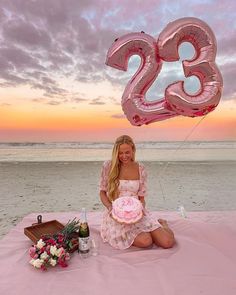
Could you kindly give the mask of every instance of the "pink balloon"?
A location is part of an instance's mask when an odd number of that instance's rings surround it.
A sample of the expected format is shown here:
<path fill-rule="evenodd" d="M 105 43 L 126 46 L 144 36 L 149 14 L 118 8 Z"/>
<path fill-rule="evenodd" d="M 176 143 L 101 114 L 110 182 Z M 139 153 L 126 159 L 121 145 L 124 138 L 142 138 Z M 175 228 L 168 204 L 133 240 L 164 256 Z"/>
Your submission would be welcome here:
<path fill-rule="evenodd" d="M 124 112 L 131 124 L 138 126 L 174 117 L 180 115 L 188 116 L 192 117 L 204 115 L 215 109 L 219 102 L 221 97 L 223 82 L 222 77 L 215 63 L 216 49 L 216 40 L 212 31 L 206 23 L 196 18 L 182 18 L 168 24 L 165 29 L 160 33 L 157 43 L 154 38 L 144 32 L 138 33 L 131 33 L 116 39 L 108 51 L 107 55 L 106 64 L 120 70 L 126 71 L 128 66 L 128 61 L 131 56 L 135 54 L 139 55 L 141 58 L 140 66 L 125 88 L 122 98 L 122 107 Z M 183 42 L 188 42 L 192 43 L 195 49 L 195 54 L 192 60 L 187 60 L 183 61 L 183 67 L 186 78 L 195 75 L 200 80 L 201 88 L 196 94 L 192 95 L 187 94 L 184 89 L 184 81 L 179 81 L 175 82 L 168 86 L 165 91 L 165 96 L 162 100 L 147 101 L 145 97 L 147 91 L 157 77 L 162 67 L 162 60 L 169 62 L 179 60 L 179 56 L 178 52 L 179 46 Z"/>
<path fill-rule="evenodd" d="M 141 59 L 140 66 L 132 78 L 128 83 L 124 91 L 122 98 L 122 107 L 124 112 L 131 124 L 138 126 L 156 121 L 162 120 L 176 116 L 176 113 L 166 108 L 165 98 L 157 101 L 147 101 L 145 98 L 146 92 L 155 80 L 161 70 L 162 62 L 158 56 L 156 40 L 148 34 L 142 33 L 130 33 L 115 40 L 115 41 L 110 48 L 107 54 L 106 64 L 120 70 L 126 71 L 128 66 L 128 61 L 131 56 L 135 54 L 139 55 Z"/>
<path fill-rule="evenodd" d="M 201 84 L 201 89 L 196 94 L 192 95 L 187 94 L 184 89 L 184 81 L 178 81 L 168 86 L 165 92 L 165 98 L 169 109 L 174 110 L 177 114 L 192 117 L 204 115 L 215 109 L 220 100 L 222 92 L 223 82 L 221 74 L 215 63 L 216 51 L 217 50 L 216 41 L 214 34 L 208 25 L 204 22 L 196 18 L 188 17 L 190 18 L 182 18 L 168 24 L 159 36 L 157 44 L 158 44 L 160 58 L 166 61 L 175 61 L 179 60 L 178 47 L 183 42 L 191 42 L 195 49 L 195 54 L 192 60 L 187 60 L 183 61 L 183 67 L 186 78 L 193 75 L 197 76 Z"/>

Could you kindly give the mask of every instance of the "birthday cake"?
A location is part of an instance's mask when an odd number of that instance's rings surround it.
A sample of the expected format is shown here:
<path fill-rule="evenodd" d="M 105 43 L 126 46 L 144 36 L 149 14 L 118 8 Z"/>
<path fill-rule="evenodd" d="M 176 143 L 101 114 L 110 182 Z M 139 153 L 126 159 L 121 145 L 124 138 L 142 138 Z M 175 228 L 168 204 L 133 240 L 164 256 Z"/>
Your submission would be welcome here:
<path fill-rule="evenodd" d="M 126 197 L 121 197 L 116 199 L 112 204 L 112 209 L 111 213 L 113 218 L 118 222 L 120 223 L 131 224 L 135 223 L 141 219 L 143 215 L 143 207 L 141 203 L 137 198 L 128 196 Z"/>

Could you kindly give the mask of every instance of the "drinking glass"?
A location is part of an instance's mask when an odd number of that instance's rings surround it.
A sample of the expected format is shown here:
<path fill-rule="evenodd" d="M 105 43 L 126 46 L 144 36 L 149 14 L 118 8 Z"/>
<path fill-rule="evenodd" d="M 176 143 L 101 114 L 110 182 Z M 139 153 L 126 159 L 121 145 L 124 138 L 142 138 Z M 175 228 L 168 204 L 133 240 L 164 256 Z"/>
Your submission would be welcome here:
<path fill-rule="evenodd" d="M 95 238 L 91 238 L 90 241 L 90 254 L 93 256 L 97 256 L 99 253 L 99 246 L 98 242 Z"/>

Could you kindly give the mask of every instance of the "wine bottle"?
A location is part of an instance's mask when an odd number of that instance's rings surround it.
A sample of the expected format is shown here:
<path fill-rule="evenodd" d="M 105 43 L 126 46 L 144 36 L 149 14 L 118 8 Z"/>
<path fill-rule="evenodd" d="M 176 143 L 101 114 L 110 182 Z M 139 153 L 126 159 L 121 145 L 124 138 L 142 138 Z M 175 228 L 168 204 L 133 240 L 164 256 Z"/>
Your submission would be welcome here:
<path fill-rule="evenodd" d="M 85 208 L 82 208 L 81 221 L 79 229 L 79 252 L 81 256 L 85 258 L 88 257 L 89 251 L 89 236 L 90 236 L 88 223 L 87 220 L 86 212 Z"/>

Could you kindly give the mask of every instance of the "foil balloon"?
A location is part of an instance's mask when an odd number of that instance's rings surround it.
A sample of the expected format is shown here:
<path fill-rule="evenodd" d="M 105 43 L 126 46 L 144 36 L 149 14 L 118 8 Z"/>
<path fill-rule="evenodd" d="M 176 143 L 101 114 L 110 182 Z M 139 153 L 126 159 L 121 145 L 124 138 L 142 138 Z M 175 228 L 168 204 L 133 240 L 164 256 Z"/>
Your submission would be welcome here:
<path fill-rule="evenodd" d="M 183 42 L 189 42 L 195 47 L 195 56 L 190 60 L 186 60 L 182 62 L 185 76 L 188 77 L 194 75 L 199 79 L 201 86 L 200 90 L 193 95 L 187 94 L 184 89 L 184 82 L 180 81 L 173 83 L 166 88 L 165 95 L 167 106 L 170 110 L 174 110 L 177 114 L 192 117 L 204 115 L 215 109 L 219 102 L 222 94 L 223 82 L 221 74 L 215 62 L 216 52 L 217 48 L 216 41 L 214 34 L 208 25 L 200 19 L 189 17 L 191 18 L 183 18 L 169 23 L 159 36 L 158 41 L 159 55 L 162 60 L 169 62 L 179 60 L 178 47 Z"/>
<path fill-rule="evenodd" d="M 208 25 L 204 22 L 196 18 L 182 18 L 168 24 L 165 29 L 161 32 L 157 41 L 152 37 L 144 32 L 127 34 L 115 40 L 109 49 L 107 55 L 106 64 L 114 68 L 125 71 L 127 70 L 129 58 L 135 54 L 141 56 L 141 62 L 138 69 L 125 88 L 122 98 L 122 107 L 124 112 L 131 124 L 138 126 L 174 117 L 180 115 L 193 117 L 204 115 L 215 109 L 219 102 L 222 94 L 223 82 L 221 74 L 215 63 L 216 51 L 216 40 L 214 34 Z M 178 48 L 182 42 L 189 42 L 195 47 L 195 56 L 190 60 L 186 60 L 182 61 L 184 73 L 186 77 L 195 76 L 199 79 L 201 86 L 200 90 L 192 96 L 184 91 L 184 82 L 180 81 L 174 82 L 166 88 L 164 98 L 160 100 L 147 101 L 145 97 L 147 91 L 158 76 L 162 66 L 162 61 L 170 62 L 179 60 Z"/>
<path fill-rule="evenodd" d="M 162 120 L 173 117 L 177 115 L 174 111 L 167 109 L 165 99 L 163 99 L 156 101 L 147 101 L 145 98 L 146 92 L 155 80 L 162 67 L 162 62 L 158 56 L 157 44 L 155 39 L 149 35 L 142 32 L 140 33 L 131 33 L 123 36 L 115 40 L 111 47 L 109 49 L 107 55 L 106 64 L 114 68 L 121 70 L 126 71 L 128 67 L 128 62 L 130 57 L 135 54 L 140 56 L 141 60 L 140 66 L 132 78 L 128 83 L 124 91 L 122 98 L 122 107 L 126 116 L 132 125 L 138 126 L 156 121 Z"/>

